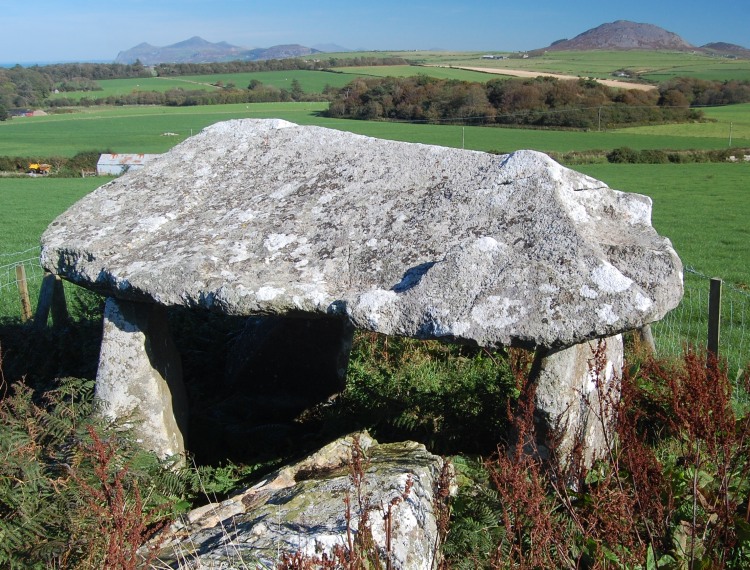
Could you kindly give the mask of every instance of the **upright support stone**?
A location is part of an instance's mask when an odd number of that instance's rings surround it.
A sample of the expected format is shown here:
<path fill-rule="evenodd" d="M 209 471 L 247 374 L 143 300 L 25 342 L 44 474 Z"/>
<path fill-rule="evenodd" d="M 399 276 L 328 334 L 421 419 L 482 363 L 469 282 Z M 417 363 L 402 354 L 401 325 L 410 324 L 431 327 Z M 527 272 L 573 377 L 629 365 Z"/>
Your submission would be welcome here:
<path fill-rule="evenodd" d="M 171 336 L 164 307 L 152 304 L 135 303 L 108 298 L 105 307 L 103 336 L 95 389 L 96 397 L 104 403 L 104 414 L 113 419 L 124 420 L 133 426 L 137 438 L 149 449 L 164 457 L 181 454 L 185 451 L 185 432 L 187 425 L 187 400 L 183 383 L 180 357 Z"/>
<path fill-rule="evenodd" d="M 543 458 L 549 458 L 552 446 L 558 458 L 564 463 L 579 443 L 585 465 L 589 465 L 607 449 L 606 427 L 610 424 L 612 411 L 610 403 L 619 402 L 619 385 L 615 383 L 621 372 L 623 364 L 623 346 L 622 335 L 617 335 L 600 341 L 592 340 L 552 353 L 538 353 L 534 381 L 536 385 L 534 421 L 537 433 L 537 444 L 539 455 Z"/>

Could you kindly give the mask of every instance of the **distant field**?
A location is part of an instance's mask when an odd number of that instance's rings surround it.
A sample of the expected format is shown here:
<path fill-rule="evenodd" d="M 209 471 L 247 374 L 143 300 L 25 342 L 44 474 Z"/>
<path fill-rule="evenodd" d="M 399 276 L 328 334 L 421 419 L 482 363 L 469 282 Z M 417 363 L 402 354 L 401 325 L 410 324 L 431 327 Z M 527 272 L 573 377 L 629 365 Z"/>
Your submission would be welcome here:
<path fill-rule="evenodd" d="M 252 117 L 279 117 L 295 122 L 307 123 L 311 121 L 315 112 L 326 108 L 326 103 L 286 103 L 281 104 L 227 105 L 183 107 L 164 107 L 144 106 L 88 108 L 75 113 L 16 119 L 0 123 L 0 155 L 23 156 L 72 156 L 78 152 L 92 150 L 108 150 L 121 153 L 161 153 L 210 124 L 223 120 Z M 177 133 L 178 136 L 165 136 L 164 133 Z"/>
<path fill-rule="evenodd" d="M 750 104 L 741 104 L 722 107 L 708 108 L 702 110 L 709 121 L 697 123 L 661 125 L 655 126 L 633 127 L 612 131 L 618 133 L 623 133 L 668 136 L 676 136 L 700 138 L 705 137 L 725 140 L 728 147 L 730 131 L 732 136 L 732 146 L 746 146 L 746 144 L 738 144 L 737 141 L 750 139 Z"/>
<path fill-rule="evenodd" d="M 161 153 L 210 124 L 224 120 L 238 118 L 281 118 L 300 124 L 314 124 L 389 139 L 409 141 L 480 150 L 510 151 L 527 148 L 551 152 L 564 152 L 580 150 L 607 150 L 622 146 L 638 149 L 720 149 L 727 147 L 727 134 L 721 129 L 692 134 L 684 129 L 691 125 L 669 127 L 671 131 L 660 133 L 626 129 L 608 132 L 559 131 L 492 127 L 462 127 L 458 125 L 437 125 L 331 119 L 319 116 L 319 112 L 326 108 L 326 103 L 269 103 L 264 104 L 175 107 L 142 106 L 82 109 L 75 113 L 13 119 L 0 123 L 0 155 L 21 156 L 71 156 L 81 151 L 106 150 L 122 153 Z M 733 146 L 750 147 L 750 136 L 738 126 L 737 134 L 733 138 Z M 734 111 L 726 107 L 728 116 L 742 117 L 745 109 Z M 179 136 L 164 136 L 169 131 Z"/>
<path fill-rule="evenodd" d="M 373 66 L 371 67 L 357 67 L 337 68 L 336 73 L 339 71 L 344 75 L 386 77 L 411 77 L 417 75 L 425 75 L 441 79 L 450 79 L 485 83 L 490 80 L 499 78 L 485 73 L 443 67 L 411 66 Z"/>
<path fill-rule="evenodd" d="M 684 76 L 720 80 L 741 79 L 750 80 L 750 59 L 739 60 L 680 52 L 631 50 L 633 51 L 585 51 L 547 52 L 540 56 L 534 56 L 524 59 L 519 53 L 497 52 L 453 52 L 431 51 L 399 52 L 381 52 L 380 57 L 391 55 L 404 58 L 413 63 L 432 65 L 442 65 L 479 66 L 556 73 L 587 77 L 610 78 L 616 70 L 627 69 L 639 74 L 648 81 L 659 82 L 678 76 Z M 488 54 L 509 56 L 508 60 L 486 60 L 481 57 Z"/>
<path fill-rule="evenodd" d="M 39 244 L 39 238 L 44 230 L 54 218 L 79 199 L 97 187 L 105 183 L 108 179 L 95 177 L 74 179 L 36 178 L 27 177 L 11 178 L 0 178 L 0 254 L 18 252 Z"/>
<path fill-rule="evenodd" d="M 246 88 L 253 79 L 278 88 L 290 89 L 292 81 L 296 79 L 306 93 L 321 93 L 326 86 L 342 87 L 357 77 L 385 76 L 404 77 L 422 74 L 441 79 L 456 79 L 468 81 L 486 82 L 494 77 L 486 74 L 457 69 L 414 66 L 403 65 L 401 66 L 379 66 L 338 68 L 334 71 L 322 71 L 300 70 L 255 72 L 228 74 L 217 74 L 190 76 L 101 80 L 96 82 L 103 90 L 90 92 L 62 92 L 50 98 L 55 99 L 66 98 L 76 100 L 86 97 L 93 99 L 128 94 L 138 91 L 150 91 L 163 92 L 177 88 L 188 90 L 217 90 L 216 84 L 233 85 L 239 88 Z"/>
<path fill-rule="evenodd" d="M 62 92 L 50 96 L 50 99 L 64 99 L 79 100 L 85 97 L 93 99 L 129 94 L 136 91 L 152 91 L 163 92 L 173 88 L 194 89 L 200 88 L 207 89 L 217 89 L 214 87 L 204 85 L 198 86 L 187 82 L 182 78 L 134 78 L 130 79 L 120 79 L 100 80 L 95 82 L 103 89 L 98 91 L 86 91 Z"/>

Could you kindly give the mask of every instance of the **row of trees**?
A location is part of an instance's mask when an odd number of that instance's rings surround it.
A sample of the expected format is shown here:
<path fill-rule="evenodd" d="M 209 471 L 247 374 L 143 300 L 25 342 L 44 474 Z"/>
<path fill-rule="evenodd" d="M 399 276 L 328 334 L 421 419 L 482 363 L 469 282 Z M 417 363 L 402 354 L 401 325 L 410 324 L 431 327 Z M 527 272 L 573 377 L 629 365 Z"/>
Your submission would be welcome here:
<path fill-rule="evenodd" d="M 734 80 L 721 82 L 685 77 L 678 77 L 660 84 L 659 90 L 663 99 L 670 104 L 677 105 L 706 106 L 716 106 L 750 102 L 750 81 L 746 80 L 742 81 Z"/>
<path fill-rule="evenodd" d="M 669 92 L 612 89 L 591 80 L 560 80 L 552 78 L 493 80 L 485 84 L 452 80 L 441 80 L 425 76 L 414 77 L 358 79 L 339 90 L 333 99 L 328 111 L 328 116 L 374 120 L 381 119 L 436 122 L 453 121 L 465 124 L 498 124 L 548 126 L 575 128 L 596 128 L 609 125 L 689 120 L 700 118 L 700 112 L 689 108 L 688 104 L 670 105 Z"/>
<path fill-rule="evenodd" d="M 97 98 L 84 97 L 79 100 L 64 98 L 56 98 L 51 100 L 47 103 L 53 107 L 112 105 L 116 106 L 125 105 L 150 105 L 187 106 L 243 103 L 309 101 L 325 100 L 325 94 L 305 93 L 300 84 L 297 80 L 293 80 L 289 89 L 277 88 L 253 79 L 246 90 L 230 86 L 221 89 L 208 91 L 203 89 L 193 90 L 187 90 L 180 88 L 171 89 L 164 92 L 146 91 L 138 91 L 130 93 Z"/>
<path fill-rule="evenodd" d="M 154 67 L 154 73 L 159 77 L 193 75 L 222 74 L 267 71 L 296 70 L 323 70 L 331 68 L 367 66 L 398 65 L 407 65 L 408 61 L 397 57 L 364 57 L 315 59 L 312 55 L 310 59 L 293 58 L 252 61 L 240 61 L 205 63 L 167 63 L 159 64 Z"/>
<path fill-rule="evenodd" d="M 25 67 L 18 65 L 8 69 L 0 69 L 0 105 L 5 109 L 48 106 L 76 106 L 79 101 L 71 99 L 52 100 L 48 98 L 55 90 L 64 92 L 102 90 L 96 81 L 100 80 L 160 76 L 176 76 L 206 74 L 224 74 L 246 72 L 285 70 L 320 70 L 339 67 L 356 66 L 403 65 L 408 63 L 400 58 L 353 57 L 349 58 L 304 59 L 296 58 L 276 60 L 245 61 L 193 64 L 188 63 L 174 64 L 161 64 L 151 68 L 144 66 L 138 61 L 132 64 L 104 63 L 72 63 Z M 101 104 L 168 104 L 161 94 L 137 94 L 118 98 L 119 102 L 86 98 L 82 105 Z M 188 96 L 192 104 L 213 104 L 228 97 L 226 93 L 216 97 L 207 93 L 199 97 L 194 94 Z M 267 101 L 288 101 L 283 92 L 275 92 L 269 88 L 260 100 Z M 239 102 L 253 102 L 262 95 L 257 93 L 247 101 L 237 93 L 231 96 Z M 148 103 L 138 103 L 145 99 Z"/>
<path fill-rule="evenodd" d="M 48 75 L 33 68 L 25 68 L 21 66 L 17 66 L 7 69 L 0 68 L 0 105 L 9 109 L 21 107 L 28 107 L 41 106 L 54 89 L 54 80 Z"/>

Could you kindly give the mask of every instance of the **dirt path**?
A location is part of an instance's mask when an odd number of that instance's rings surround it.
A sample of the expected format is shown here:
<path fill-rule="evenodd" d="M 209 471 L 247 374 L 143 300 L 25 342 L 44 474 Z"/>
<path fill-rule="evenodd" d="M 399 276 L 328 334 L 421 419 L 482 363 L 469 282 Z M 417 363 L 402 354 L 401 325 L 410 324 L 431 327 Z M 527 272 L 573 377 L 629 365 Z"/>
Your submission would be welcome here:
<path fill-rule="evenodd" d="M 575 79 L 580 79 L 576 76 L 523 70 L 518 70 L 499 68 L 473 67 L 462 66 L 452 66 L 452 67 L 466 70 L 518 77 L 536 77 L 543 76 L 566 80 Z M 596 79 L 596 81 L 609 87 L 640 90 L 647 91 L 657 89 L 656 86 L 633 83 L 623 81 L 604 79 Z"/>

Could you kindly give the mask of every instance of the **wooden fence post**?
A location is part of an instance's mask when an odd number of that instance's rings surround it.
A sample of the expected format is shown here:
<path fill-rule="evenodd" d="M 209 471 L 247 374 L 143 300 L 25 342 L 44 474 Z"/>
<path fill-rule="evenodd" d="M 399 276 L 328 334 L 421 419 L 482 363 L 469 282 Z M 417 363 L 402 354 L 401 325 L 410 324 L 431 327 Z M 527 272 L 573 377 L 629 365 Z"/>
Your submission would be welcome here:
<path fill-rule="evenodd" d="M 31 319 L 32 315 L 31 305 L 28 290 L 25 268 L 23 264 L 16 265 L 16 273 L 17 283 L 21 305 L 21 316 L 23 323 Z"/>
<path fill-rule="evenodd" d="M 721 293 L 722 281 L 718 278 L 711 278 L 710 283 L 709 310 L 708 321 L 708 333 L 707 350 L 710 358 L 712 354 L 714 358 L 718 358 L 719 354 L 720 325 L 721 315 Z"/>

